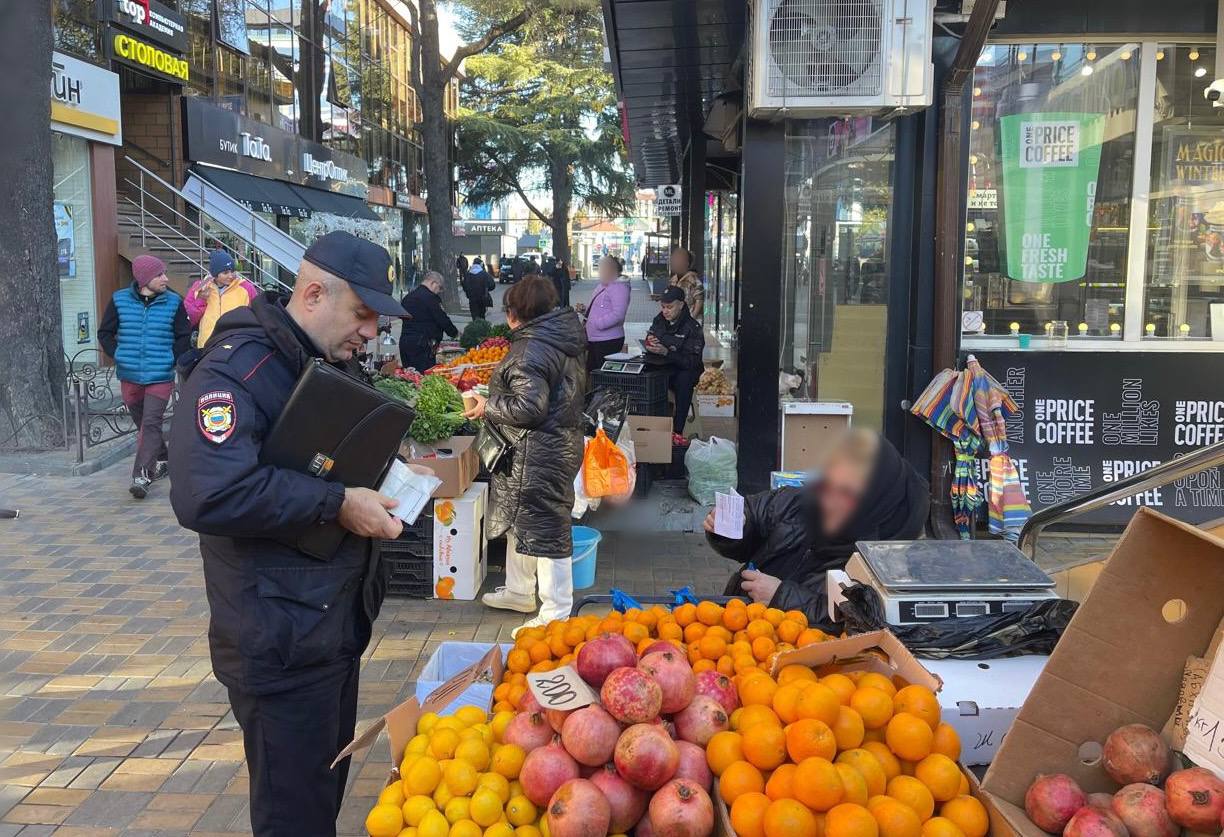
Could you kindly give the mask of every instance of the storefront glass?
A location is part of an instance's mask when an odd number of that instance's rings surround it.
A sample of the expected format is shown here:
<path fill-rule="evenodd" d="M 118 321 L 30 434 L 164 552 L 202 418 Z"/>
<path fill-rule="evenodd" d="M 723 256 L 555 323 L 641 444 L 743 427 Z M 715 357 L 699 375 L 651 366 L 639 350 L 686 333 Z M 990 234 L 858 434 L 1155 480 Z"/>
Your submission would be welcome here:
<path fill-rule="evenodd" d="M 882 428 L 886 322 L 888 248 L 895 135 L 893 125 L 868 118 L 787 122 L 784 261 L 781 360 L 783 370 L 804 376 L 800 394 L 823 401 L 848 401 L 854 405 L 854 424 L 878 429 Z"/>
<path fill-rule="evenodd" d="M 1216 49 L 1208 46 L 1169 46 L 1161 46 L 1157 56 L 1147 255 L 1144 289 L 1144 339 L 1214 337 L 1224 341 L 1224 137 L 1217 111 L 1202 93 L 1214 75 Z"/>
<path fill-rule="evenodd" d="M 62 339 L 66 355 L 71 358 L 80 351 L 96 348 L 95 337 L 97 323 L 91 192 L 91 174 L 88 142 L 81 138 L 52 132 L 52 147 L 54 180 L 53 205 L 57 244 L 57 260 L 60 283 Z"/>

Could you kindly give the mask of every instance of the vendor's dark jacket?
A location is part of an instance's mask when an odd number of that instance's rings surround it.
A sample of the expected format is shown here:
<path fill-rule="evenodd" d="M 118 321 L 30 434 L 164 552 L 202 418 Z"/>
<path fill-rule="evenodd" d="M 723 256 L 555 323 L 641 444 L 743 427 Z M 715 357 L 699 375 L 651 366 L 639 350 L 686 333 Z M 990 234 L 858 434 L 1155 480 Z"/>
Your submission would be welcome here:
<path fill-rule="evenodd" d="M 667 354 L 663 355 L 647 352 L 644 357 L 649 363 L 675 371 L 680 370 L 700 372 L 703 367 L 704 335 L 702 325 L 690 315 L 686 306 L 679 317 L 673 322 L 666 319 L 662 313 L 656 315 L 647 333 L 655 336 L 667 350 Z"/>
<path fill-rule="evenodd" d="M 401 340 L 413 339 L 421 342 L 436 343 L 442 339 L 443 334 L 453 337 L 458 336 L 458 330 L 443 308 L 440 296 L 424 285 L 419 285 L 403 297 L 400 305 L 411 318 L 404 320 L 401 335 Z"/>
<path fill-rule="evenodd" d="M 198 533 L 210 613 L 209 640 L 214 673 L 224 685 L 256 695 L 292 689 L 335 674 L 359 660 L 371 637 L 371 626 L 381 607 L 386 583 L 372 540 L 348 534 L 331 560 L 317 560 L 289 546 L 300 532 L 336 519 L 345 493 L 342 485 L 260 462 L 261 447 L 307 363 L 322 355 L 290 317 L 282 300 L 269 293 L 221 318 L 205 353 L 185 382 L 171 426 L 170 467 L 174 475 L 169 499 L 181 525 Z M 232 408 L 228 435 L 224 424 L 205 427 L 201 406 Z M 356 367 L 350 363 L 335 365 L 355 373 Z"/>
<path fill-rule="evenodd" d="M 519 553 L 537 557 L 562 558 L 572 555 L 571 516 L 574 500 L 574 482 L 584 453 L 582 412 L 586 334 L 578 315 L 570 308 L 561 308 L 538 317 L 511 331 L 511 348 L 491 377 L 484 419 L 502 429 L 513 443 L 508 465 L 501 465 L 492 478 L 491 509 L 488 536 L 494 539 L 509 530 L 515 534 Z"/>

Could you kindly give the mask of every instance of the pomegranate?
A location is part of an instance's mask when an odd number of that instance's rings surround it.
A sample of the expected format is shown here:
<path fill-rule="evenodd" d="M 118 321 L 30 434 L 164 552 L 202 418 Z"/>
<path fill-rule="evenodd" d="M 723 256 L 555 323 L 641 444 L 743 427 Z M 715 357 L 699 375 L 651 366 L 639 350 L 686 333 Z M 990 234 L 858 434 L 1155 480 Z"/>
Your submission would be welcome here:
<path fill-rule="evenodd" d="M 654 837 L 654 829 L 650 819 L 648 810 L 641 818 L 634 830 L 634 837 Z"/>
<path fill-rule="evenodd" d="M 673 779 L 652 796 L 649 808 L 651 822 L 657 826 L 653 829 L 655 837 L 708 837 L 713 831 L 713 804 L 707 792 L 693 782 L 683 779 Z"/>
<path fill-rule="evenodd" d="M 627 781 L 636 787 L 652 791 L 658 789 L 673 777 L 679 765 L 679 750 L 676 744 L 661 727 L 650 724 L 636 724 L 623 732 L 617 742 L 614 753 L 614 763 L 619 774 Z"/>
<path fill-rule="evenodd" d="M 571 714 L 572 710 L 565 710 L 548 709 L 542 710 L 550 726 L 556 733 L 560 733 L 567 717 Z"/>
<path fill-rule="evenodd" d="M 1070 818 L 1063 832 L 1063 837 L 1128 837 L 1127 829 L 1120 819 L 1110 811 L 1093 805 L 1085 805 Z"/>
<path fill-rule="evenodd" d="M 1129 724 L 1119 728 L 1109 735 L 1104 744 L 1102 758 L 1102 765 L 1108 775 L 1121 785 L 1143 782 L 1159 786 L 1170 772 L 1170 756 L 1168 748 L 1157 732 L 1142 724 Z"/>
<path fill-rule="evenodd" d="M 537 806 L 545 806 L 560 786 L 571 780 L 579 778 L 579 767 L 577 763 L 557 741 L 535 749 L 528 754 L 521 767 L 519 779 L 523 787 L 524 794 Z"/>
<path fill-rule="evenodd" d="M 597 786 L 608 801 L 611 811 L 611 819 L 608 827 L 611 834 L 626 834 L 642 819 L 650 800 L 650 796 L 648 792 L 635 787 L 620 776 L 614 764 L 608 764 L 591 776 L 591 782 Z"/>
<path fill-rule="evenodd" d="M 688 741 L 681 740 L 676 742 L 679 753 L 679 763 L 674 778 L 688 780 L 700 786 L 708 792 L 712 785 L 713 775 L 709 767 L 705 751 L 702 747 Z"/>
<path fill-rule="evenodd" d="M 552 739 L 554 733 L 543 714 L 535 712 L 533 713 L 519 713 L 510 722 L 503 735 L 504 743 L 518 744 L 524 751 L 528 753 L 549 743 Z"/>
<path fill-rule="evenodd" d="M 1064 774 L 1037 775 L 1037 777 L 1026 792 L 1024 804 L 1025 810 L 1031 821 L 1044 831 L 1057 834 L 1061 833 L 1075 813 L 1087 804 L 1087 798 L 1074 779 Z"/>
<path fill-rule="evenodd" d="M 661 713 L 677 713 L 688 705 L 695 695 L 696 678 L 686 657 L 678 652 L 669 650 L 646 654 L 638 664 L 638 668 L 646 672 L 659 683 L 662 692 Z"/>
<path fill-rule="evenodd" d="M 632 724 L 646 723 L 655 719 L 659 714 L 662 701 L 662 690 L 658 682 L 645 672 L 636 668 L 620 667 L 609 673 L 603 682 L 601 690 L 601 701 L 605 709 L 615 718 L 623 723 Z"/>
<path fill-rule="evenodd" d="M 634 647 L 630 641 L 622 635 L 605 633 L 583 644 L 575 659 L 575 667 L 580 677 L 595 688 L 601 687 L 610 672 L 618 668 L 636 665 L 637 657 Z"/>
<path fill-rule="evenodd" d="M 1091 805 L 1112 811 L 1113 809 L 1113 796 L 1107 793 L 1098 792 L 1096 793 L 1088 794 L 1086 804 Z"/>
<path fill-rule="evenodd" d="M 712 697 L 698 694 L 684 710 L 676 714 L 675 719 L 677 734 L 682 740 L 689 741 L 702 747 L 718 732 L 729 729 L 729 718 L 720 703 Z"/>
<path fill-rule="evenodd" d="M 597 705 L 592 704 L 572 712 L 565 720 L 561 734 L 561 740 L 564 747 L 579 764 L 593 767 L 605 764 L 610 760 L 621 732 L 621 728 L 614 718 Z"/>
<path fill-rule="evenodd" d="M 532 713 L 537 712 L 544 713 L 545 711 L 543 707 L 533 693 L 528 689 L 521 698 L 517 709 L 518 713 Z"/>
<path fill-rule="evenodd" d="M 1166 808 L 1173 822 L 1192 831 L 1210 833 L 1220 826 L 1224 811 L 1224 783 L 1206 768 L 1195 767 L 1173 772 L 1165 782 Z"/>
<path fill-rule="evenodd" d="M 696 675 L 695 693 L 699 695 L 703 694 L 717 699 L 727 714 L 733 713 L 740 704 L 736 688 L 733 682 L 727 677 L 715 671 L 706 671 Z"/>
<path fill-rule="evenodd" d="M 655 641 L 645 648 L 641 656 L 643 658 L 653 653 L 660 652 L 669 652 L 684 655 L 684 651 L 676 644 L 670 641 L 660 639 Z"/>
<path fill-rule="evenodd" d="M 1164 792 L 1146 783 L 1133 783 L 1122 788 L 1112 799 L 1111 810 L 1124 824 L 1132 837 L 1177 837 L 1180 831 L 1179 827 L 1171 820 L 1166 810 L 1166 801 Z"/>
<path fill-rule="evenodd" d="M 547 809 L 548 831 L 550 837 L 606 837 L 611 815 L 610 805 L 598 787 L 588 780 L 579 778 L 565 782 L 552 796 Z"/>

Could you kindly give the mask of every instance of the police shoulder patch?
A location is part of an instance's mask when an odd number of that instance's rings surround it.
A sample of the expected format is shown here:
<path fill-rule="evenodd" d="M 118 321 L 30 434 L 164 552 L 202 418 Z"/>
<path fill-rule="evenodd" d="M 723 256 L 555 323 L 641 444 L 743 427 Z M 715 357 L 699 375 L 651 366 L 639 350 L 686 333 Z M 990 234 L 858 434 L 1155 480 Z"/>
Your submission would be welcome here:
<path fill-rule="evenodd" d="M 220 444 L 231 436 L 236 426 L 236 407 L 233 395 L 230 391 L 210 391 L 200 396 L 197 403 L 198 426 L 203 436 L 213 443 Z"/>

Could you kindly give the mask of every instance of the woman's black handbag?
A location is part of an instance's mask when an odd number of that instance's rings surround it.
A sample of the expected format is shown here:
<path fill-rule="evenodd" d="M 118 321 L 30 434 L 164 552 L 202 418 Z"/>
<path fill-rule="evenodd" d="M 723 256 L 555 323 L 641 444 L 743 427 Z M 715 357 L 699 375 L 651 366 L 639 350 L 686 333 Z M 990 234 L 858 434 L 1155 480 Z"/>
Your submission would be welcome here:
<path fill-rule="evenodd" d="M 512 448 L 512 444 L 503 431 L 490 421 L 484 419 L 477 434 L 474 444 L 477 454 L 483 466 L 488 473 L 493 474 L 508 461 L 507 455 Z"/>

